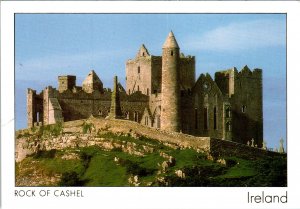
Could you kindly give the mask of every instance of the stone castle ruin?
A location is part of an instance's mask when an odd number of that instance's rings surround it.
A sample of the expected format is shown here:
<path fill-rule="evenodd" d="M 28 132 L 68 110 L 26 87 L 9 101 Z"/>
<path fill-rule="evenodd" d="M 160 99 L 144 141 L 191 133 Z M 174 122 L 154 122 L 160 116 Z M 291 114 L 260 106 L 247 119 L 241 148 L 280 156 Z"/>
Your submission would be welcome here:
<path fill-rule="evenodd" d="M 51 124 L 87 118 L 91 116 L 126 119 L 151 127 L 171 132 L 180 132 L 196 136 L 209 137 L 227 140 L 245 144 L 252 139 L 260 148 L 263 143 L 263 118 L 262 69 L 251 70 L 246 66 L 238 72 L 236 68 L 216 72 L 214 79 L 208 74 L 201 74 L 196 81 L 195 74 L 195 56 L 185 56 L 181 51 L 174 35 L 171 31 L 162 47 L 162 56 L 152 56 L 143 44 L 135 57 L 126 61 L 126 89 L 124 89 L 115 76 L 113 91 L 104 87 L 102 82 L 96 73 L 92 70 L 85 79 L 80 87 L 76 85 L 76 76 L 68 75 L 58 77 L 58 89 L 48 86 L 38 95 L 35 90 L 27 89 L 27 107 L 28 127 Z"/>

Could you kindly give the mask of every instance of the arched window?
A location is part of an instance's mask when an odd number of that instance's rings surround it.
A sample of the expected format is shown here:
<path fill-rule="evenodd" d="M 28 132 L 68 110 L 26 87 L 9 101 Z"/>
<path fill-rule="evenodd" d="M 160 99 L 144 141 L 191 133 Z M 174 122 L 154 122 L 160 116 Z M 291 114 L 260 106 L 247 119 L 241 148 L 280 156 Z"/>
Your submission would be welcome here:
<path fill-rule="evenodd" d="M 137 91 L 139 91 L 139 84 L 137 87 Z"/>
<path fill-rule="evenodd" d="M 246 111 L 246 106 L 244 104 L 242 107 L 242 113 L 245 113 Z"/>
<path fill-rule="evenodd" d="M 226 131 L 230 132 L 232 128 L 231 126 L 231 122 L 227 122 L 226 125 Z"/>
<path fill-rule="evenodd" d="M 231 109 L 232 108 L 228 107 L 226 109 L 226 118 L 230 118 L 231 116 Z"/>
<path fill-rule="evenodd" d="M 138 73 L 140 73 L 140 66 L 138 66 Z"/>
<path fill-rule="evenodd" d="M 171 50 L 171 56 L 173 56 L 173 50 Z"/>
<path fill-rule="evenodd" d="M 207 130 L 208 128 L 208 108 L 206 107 L 204 107 L 204 112 L 203 110 L 204 116 L 203 120 L 204 118 L 204 130 Z"/>

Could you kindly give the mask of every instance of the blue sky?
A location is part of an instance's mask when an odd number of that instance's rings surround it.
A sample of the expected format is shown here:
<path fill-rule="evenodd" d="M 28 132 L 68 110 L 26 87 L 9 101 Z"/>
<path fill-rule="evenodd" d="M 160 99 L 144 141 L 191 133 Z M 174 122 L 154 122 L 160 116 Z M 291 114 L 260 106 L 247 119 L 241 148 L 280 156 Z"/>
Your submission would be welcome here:
<path fill-rule="evenodd" d="M 161 55 L 162 46 L 169 31 L 173 30 L 182 52 L 186 55 L 196 55 L 196 73 L 197 77 L 202 73 L 209 73 L 213 76 L 216 71 L 236 67 L 239 71 L 245 64 L 251 68 L 263 68 L 264 113 L 264 138 L 267 142 L 268 147 L 279 147 L 279 138 L 283 137 L 286 141 L 286 16 L 282 14 L 17 14 L 15 21 L 15 68 L 16 90 L 16 129 L 26 128 L 26 88 L 30 87 L 40 91 L 47 85 L 57 86 L 57 75 L 73 74 L 77 76 L 77 85 L 81 85 L 83 79 L 91 69 L 94 69 L 101 79 L 106 87 L 111 87 L 113 75 L 118 75 L 121 82 L 125 87 L 125 61 L 135 56 L 141 44 L 145 44 L 151 55 Z"/>

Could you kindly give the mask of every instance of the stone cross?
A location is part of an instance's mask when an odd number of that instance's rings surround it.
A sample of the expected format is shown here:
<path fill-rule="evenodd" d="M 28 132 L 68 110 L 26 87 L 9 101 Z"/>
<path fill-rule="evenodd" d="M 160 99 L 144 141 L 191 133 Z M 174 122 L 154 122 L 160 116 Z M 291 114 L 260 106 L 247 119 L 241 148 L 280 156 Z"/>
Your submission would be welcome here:
<path fill-rule="evenodd" d="M 111 95 L 111 105 L 110 109 L 109 118 L 114 118 L 112 119 L 121 118 L 122 116 L 122 114 L 120 102 L 120 98 L 118 84 L 118 79 L 116 75 L 114 78 L 114 87 L 113 91 Z"/>
<path fill-rule="evenodd" d="M 254 147 L 254 139 L 252 137 L 251 142 L 251 147 Z"/>
<path fill-rule="evenodd" d="M 266 141 L 263 141 L 262 144 L 262 149 L 267 150 L 266 143 Z"/>
<path fill-rule="evenodd" d="M 284 153 L 284 146 L 283 145 L 284 141 L 282 137 L 280 140 L 280 146 L 278 151 L 280 152 L 278 153 Z"/>

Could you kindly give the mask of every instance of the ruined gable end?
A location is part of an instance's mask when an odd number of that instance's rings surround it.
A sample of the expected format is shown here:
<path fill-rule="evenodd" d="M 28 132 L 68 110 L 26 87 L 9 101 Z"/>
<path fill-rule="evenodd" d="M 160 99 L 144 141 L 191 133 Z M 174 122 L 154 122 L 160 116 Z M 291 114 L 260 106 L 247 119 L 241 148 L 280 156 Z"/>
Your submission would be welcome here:
<path fill-rule="evenodd" d="M 49 98 L 49 118 L 48 123 L 50 124 L 54 124 L 59 122 L 63 122 L 62 109 L 57 98 Z"/>
<path fill-rule="evenodd" d="M 102 82 L 96 73 L 92 70 L 85 79 L 82 84 L 82 89 L 87 93 L 92 93 L 97 90 L 101 92 L 102 94 L 103 90 L 103 84 Z"/>
<path fill-rule="evenodd" d="M 141 57 L 145 57 L 150 56 L 150 55 L 147 48 L 146 48 L 144 44 L 143 43 L 139 50 L 136 56 L 136 58 Z"/>

